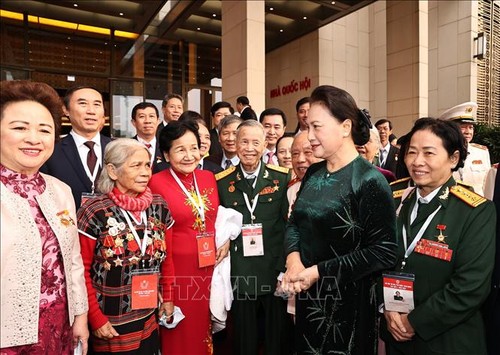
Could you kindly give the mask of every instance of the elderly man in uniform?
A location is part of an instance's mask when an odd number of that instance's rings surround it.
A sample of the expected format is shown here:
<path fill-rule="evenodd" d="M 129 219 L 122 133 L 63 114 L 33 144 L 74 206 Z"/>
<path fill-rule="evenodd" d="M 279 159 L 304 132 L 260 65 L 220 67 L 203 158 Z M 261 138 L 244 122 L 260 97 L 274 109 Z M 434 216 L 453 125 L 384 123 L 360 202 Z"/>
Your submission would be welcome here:
<path fill-rule="evenodd" d="M 452 175 L 456 180 L 460 180 L 472 186 L 475 192 L 481 195 L 484 194 L 483 189 L 486 176 L 491 167 L 489 151 L 487 147 L 471 142 L 473 138 L 476 112 L 478 105 L 474 102 L 466 102 L 451 108 L 443 113 L 439 118 L 443 120 L 452 120 L 459 123 L 463 134 L 468 144 L 468 155 L 465 161 L 465 165 Z"/>
<path fill-rule="evenodd" d="M 265 330 L 264 354 L 286 354 L 288 341 L 287 331 L 286 300 L 274 295 L 278 276 L 285 270 L 284 249 L 284 236 L 288 207 L 286 189 L 289 179 L 288 168 L 264 164 L 262 158 L 265 148 L 265 134 L 263 126 L 255 120 L 242 121 L 238 128 L 236 138 L 237 153 L 240 159 L 239 165 L 230 167 L 216 176 L 221 206 L 232 208 L 243 214 L 243 225 L 242 232 L 237 239 L 231 242 L 231 275 L 234 293 L 234 300 L 232 306 L 232 313 L 234 324 L 234 354 L 258 355 L 259 320 L 264 318 Z"/>

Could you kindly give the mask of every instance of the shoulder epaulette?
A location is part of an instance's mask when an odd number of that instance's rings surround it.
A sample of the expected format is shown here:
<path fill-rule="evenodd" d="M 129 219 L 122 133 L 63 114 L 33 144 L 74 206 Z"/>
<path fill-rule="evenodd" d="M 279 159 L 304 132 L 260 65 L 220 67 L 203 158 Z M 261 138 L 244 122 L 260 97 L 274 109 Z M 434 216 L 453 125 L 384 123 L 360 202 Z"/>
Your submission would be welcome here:
<path fill-rule="evenodd" d="M 287 186 L 287 188 L 291 187 L 292 186 L 298 182 L 300 182 L 300 179 L 297 177 L 293 178 L 295 179 L 290 180 Z"/>
<path fill-rule="evenodd" d="M 468 143 L 472 146 L 483 150 L 488 150 L 488 147 L 486 146 L 475 143 Z"/>
<path fill-rule="evenodd" d="M 399 183 L 411 180 L 411 178 L 410 177 L 406 177 L 392 182 L 390 183 L 391 187 L 393 185 L 395 185 Z"/>
<path fill-rule="evenodd" d="M 237 168 L 234 166 L 232 166 L 227 169 L 223 171 L 216 174 L 215 177 L 217 181 L 227 176 L 233 172 Z"/>
<path fill-rule="evenodd" d="M 272 170 L 274 170 L 283 173 L 288 174 L 289 172 L 289 168 L 278 166 L 270 164 L 267 164 L 266 167 Z"/>
<path fill-rule="evenodd" d="M 401 198 L 405 190 L 406 189 L 403 189 L 399 190 L 393 191 L 393 198 L 396 199 Z"/>
<path fill-rule="evenodd" d="M 487 199 L 482 196 L 475 193 L 462 186 L 458 185 L 457 185 L 450 187 L 450 193 L 458 198 L 467 204 L 472 207 L 476 207 L 487 201 Z"/>

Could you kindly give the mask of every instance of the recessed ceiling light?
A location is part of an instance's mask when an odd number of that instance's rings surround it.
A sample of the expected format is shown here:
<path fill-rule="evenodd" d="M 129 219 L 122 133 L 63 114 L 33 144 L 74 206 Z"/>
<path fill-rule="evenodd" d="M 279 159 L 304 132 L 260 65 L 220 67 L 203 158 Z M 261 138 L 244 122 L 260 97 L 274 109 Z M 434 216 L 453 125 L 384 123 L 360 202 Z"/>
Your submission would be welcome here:
<path fill-rule="evenodd" d="M 332 5 L 336 5 L 334 4 L 337 2 L 333 1 L 331 3 Z"/>
<path fill-rule="evenodd" d="M 272 7 L 270 7 L 269 10 L 272 11 L 275 9 Z"/>
<path fill-rule="evenodd" d="M 78 7 L 78 4 L 76 3 L 73 4 L 74 7 Z"/>
<path fill-rule="evenodd" d="M 283 32 L 283 29 L 280 29 L 280 32 Z"/>
<path fill-rule="evenodd" d="M 120 12 L 119 15 L 122 16 L 125 14 L 122 12 Z"/>
<path fill-rule="evenodd" d="M 218 16 L 214 13 L 212 16 L 213 16 L 214 18 Z"/>
<path fill-rule="evenodd" d="M 200 31 L 202 29 L 199 27 L 197 27 L 197 30 Z"/>
<path fill-rule="evenodd" d="M 306 20 L 307 20 L 307 16 L 304 16 L 303 19 Z"/>

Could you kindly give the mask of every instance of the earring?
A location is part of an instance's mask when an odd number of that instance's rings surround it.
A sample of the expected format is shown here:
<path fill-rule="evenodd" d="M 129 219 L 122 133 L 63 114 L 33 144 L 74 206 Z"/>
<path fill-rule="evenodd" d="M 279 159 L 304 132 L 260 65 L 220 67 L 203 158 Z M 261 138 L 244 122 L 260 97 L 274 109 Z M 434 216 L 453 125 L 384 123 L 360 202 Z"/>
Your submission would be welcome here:
<path fill-rule="evenodd" d="M 344 132 L 343 136 L 346 137 L 348 136 L 348 133 L 346 132 Z"/>

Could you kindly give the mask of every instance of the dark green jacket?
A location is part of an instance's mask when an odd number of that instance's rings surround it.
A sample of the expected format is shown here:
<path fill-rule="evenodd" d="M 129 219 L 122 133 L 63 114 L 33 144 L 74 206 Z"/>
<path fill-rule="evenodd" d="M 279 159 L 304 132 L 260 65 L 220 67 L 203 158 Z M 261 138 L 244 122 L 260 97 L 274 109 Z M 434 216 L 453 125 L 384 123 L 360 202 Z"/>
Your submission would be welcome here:
<path fill-rule="evenodd" d="M 270 165 L 266 165 L 262 163 L 254 192 L 246 181 L 239 165 L 228 169 L 216 175 L 221 206 L 232 208 L 243 214 L 243 224 L 251 224 L 251 217 L 244 200 L 243 193 L 247 193 L 251 204 L 255 196 L 260 192 L 258 203 L 254 214 L 256 218 L 255 223 L 263 223 L 263 232 L 264 256 L 244 257 L 241 233 L 237 239 L 231 242 L 231 274 L 233 285 L 236 293 L 254 295 L 260 295 L 273 293 L 275 289 L 279 272 L 284 271 L 285 262 L 284 257 L 284 235 L 286 218 L 288 210 L 288 203 L 286 192 L 289 179 L 288 169 Z"/>
<path fill-rule="evenodd" d="M 388 332 L 384 319 L 381 325 L 381 333 L 388 346 L 396 349 L 405 354 L 425 355 L 440 354 L 486 354 L 484 328 L 480 308 L 488 295 L 494 257 L 495 235 L 495 210 L 492 202 L 470 191 L 450 178 L 428 205 L 424 205 L 421 215 L 410 225 L 410 215 L 416 200 L 416 190 L 412 191 L 403 201 L 397 221 L 399 252 L 399 260 L 395 270 L 400 270 L 404 252 L 402 233 L 403 222 L 409 234 L 408 245 L 410 244 L 429 215 L 442 205 L 421 238 L 436 241 L 439 234 L 438 225 L 447 226 L 443 233 L 446 237 L 445 242 L 453 252 L 451 262 L 413 252 L 409 257 L 403 271 L 415 274 L 414 295 L 415 309 L 407 316 L 416 333 L 415 337 L 409 342 L 396 342 Z"/>

